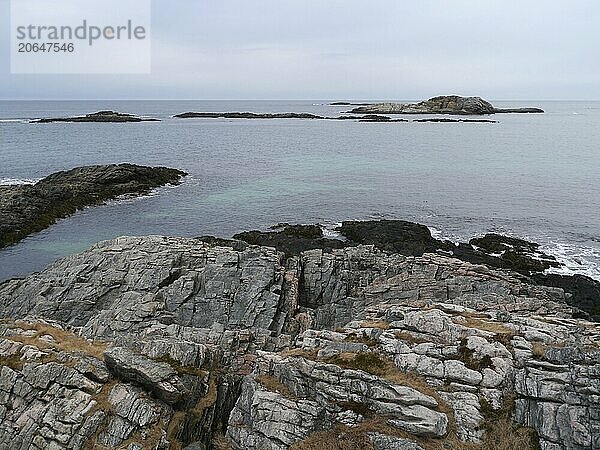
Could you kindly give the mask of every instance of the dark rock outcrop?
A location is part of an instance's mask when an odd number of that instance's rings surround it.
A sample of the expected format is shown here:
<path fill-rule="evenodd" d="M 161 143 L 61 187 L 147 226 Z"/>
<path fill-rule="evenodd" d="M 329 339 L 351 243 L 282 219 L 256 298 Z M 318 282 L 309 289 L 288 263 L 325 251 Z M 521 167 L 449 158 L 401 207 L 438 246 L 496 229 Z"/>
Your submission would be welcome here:
<path fill-rule="evenodd" d="M 371 104 L 369 103 L 358 103 L 343 101 L 338 101 L 330 103 L 329 102 L 329 106 L 365 106 Z"/>
<path fill-rule="evenodd" d="M 308 113 L 264 113 L 242 112 L 188 112 L 175 115 L 172 117 L 179 118 L 220 118 L 243 119 L 325 119 L 325 117 Z"/>
<path fill-rule="evenodd" d="M 59 118 L 43 118 L 30 121 L 30 123 L 42 123 L 65 122 L 111 122 L 115 123 L 126 122 L 137 122 L 158 121 L 160 119 L 140 117 L 130 114 L 121 113 L 107 110 L 108 111 L 100 111 L 95 113 L 91 113 L 84 116 L 78 116 Z"/>
<path fill-rule="evenodd" d="M 233 236 L 234 239 L 246 242 L 252 245 L 258 245 L 274 247 L 288 256 L 298 255 L 303 251 L 318 248 L 326 250 L 343 247 L 347 244 L 337 239 L 329 239 L 324 237 L 321 227 L 317 225 L 298 225 L 280 224 L 271 231 L 267 232 L 257 231 L 250 231 L 237 234 Z"/>
<path fill-rule="evenodd" d="M 587 314 L 582 317 L 588 317 L 590 319 L 600 323 L 600 282 L 582 275 L 565 275 L 549 273 L 536 273 L 531 277 L 541 285 L 556 287 L 560 288 L 571 294 L 573 299 L 577 307 Z"/>
<path fill-rule="evenodd" d="M 440 118 L 427 118 L 423 119 L 416 119 L 412 122 L 418 122 L 425 123 L 429 122 L 438 123 L 498 123 L 497 121 L 485 119 L 462 119 Z"/>
<path fill-rule="evenodd" d="M 338 231 L 350 241 L 356 244 L 375 245 L 381 250 L 411 256 L 421 256 L 425 253 L 441 250 L 452 250 L 453 244 L 449 242 L 444 242 L 433 238 L 429 229 L 423 225 L 401 220 L 378 220 L 374 221 L 344 221 Z"/>
<path fill-rule="evenodd" d="M 510 109 L 497 109 L 490 103 L 478 97 L 464 97 L 452 95 L 434 97 L 418 103 L 378 103 L 359 107 L 351 110 L 350 113 L 363 114 L 441 114 L 464 115 L 481 115 L 510 112 L 512 113 L 521 112 L 525 113 L 538 112 L 543 112 L 543 110 L 536 108 Z"/>
<path fill-rule="evenodd" d="M 154 188 L 168 184 L 177 184 L 185 174 L 181 171 L 164 167 L 150 167 L 127 164 L 114 164 L 111 165 L 85 166 L 52 174 L 32 185 L 0 186 L 0 247 L 12 244 L 32 233 L 43 230 L 60 218 L 65 217 L 86 206 L 97 205 L 105 201 L 123 195 L 137 195 L 147 193 Z"/>
<path fill-rule="evenodd" d="M 539 244 L 512 237 L 491 233 L 479 238 L 474 238 L 469 241 L 470 245 L 488 255 L 494 256 L 506 263 L 505 267 L 525 275 L 531 275 L 538 272 L 543 272 L 552 267 L 558 267 L 560 266 L 556 259 L 550 256 L 545 254 L 539 250 Z"/>
<path fill-rule="evenodd" d="M 398 122 L 408 122 L 408 120 L 404 119 L 393 119 L 387 116 L 383 116 L 374 114 L 372 115 L 366 115 L 362 117 L 358 118 L 360 122 L 391 122 L 389 123 Z"/>

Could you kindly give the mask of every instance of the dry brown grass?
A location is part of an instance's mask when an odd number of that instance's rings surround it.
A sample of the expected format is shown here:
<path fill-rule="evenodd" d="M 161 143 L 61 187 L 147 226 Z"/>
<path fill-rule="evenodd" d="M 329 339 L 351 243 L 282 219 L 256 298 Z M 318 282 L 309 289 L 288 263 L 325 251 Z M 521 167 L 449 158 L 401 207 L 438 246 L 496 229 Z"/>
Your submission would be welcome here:
<path fill-rule="evenodd" d="M 431 342 L 431 340 L 420 338 L 411 334 L 407 332 L 400 331 L 396 331 L 394 334 L 395 338 L 409 344 L 419 344 L 429 342 Z"/>
<path fill-rule="evenodd" d="M 213 437 L 212 441 L 212 445 L 214 449 L 215 450 L 233 450 L 232 446 L 231 445 L 227 439 L 221 434 L 217 434 Z"/>
<path fill-rule="evenodd" d="M 539 342 L 534 342 L 532 345 L 532 353 L 535 358 L 540 359 L 544 359 L 545 357 L 546 352 L 548 348 L 547 346 Z"/>
<path fill-rule="evenodd" d="M 96 402 L 96 404 L 87 414 L 87 416 L 91 416 L 99 411 L 103 411 L 107 413 L 103 421 L 94 432 L 94 434 L 87 438 L 82 450 L 103 450 L 108 448 L 97 443 L 98 438 L 102 432 L 106 431 L 109 421 L 107 415 L 113 411 L 113 407 L 108 398 L 112 390 L 117 383 L 117 380 L 112 380 L 105 384 L 100 392 L 94 395 L 93 398 Z"/>
<path fill-rule="evenodd" d="M 387 418 L 379 417 L 374 419 L 366 420 L 353 427 L 338 425 L 331 430 L 315 432 L 306 439 L 291 446 L 289 450 L 369 450 L 374 448 L 367 433 L 378 433 L 414 441 L 426 450 L 446 450 L 450 448 L 454 450 L 490 450 L 494 447 L 484 449 L 476 445 L 463 443 L 454 434 L 441 439 L 429 438 L 421 438 L 393 427 L 387 424 Z"/>
<path fill-rule="evenodd" d="M 357 343 L 361 343 L 366 345 L 369 347 L 375 347 L 379 345 L 379 341 L 376 339 L 367 336 L 363 333 L 359 335 L 350 334 L 343 340 L 347 342 Z"/>
<path fill-rule="evenodd" d="M 494 340 L 504 345 L 509 351 L 513 352 L 512 339 L 517 335 L 516 331 L 499 322 L 482 318 L 476 315 L 464 315 L 456 317 L 460 317 L 465 320 L 453 320 L 457 323 L 472 328 L 478 329 L 482 331 L 490 332 L 495 334 Z"/>
<path fill-rule="evenodd" d="M 282 357 L 300 357 L 311 360 L 317 360 L 318 350 L 306 350 L 299 348 L 293 348 L 295 349 L 286 350 L 280 353 Z"/>
<path fill-rule="evenodd" d="M 537 437 L 534 430 L 520 426 L 514 423 L 510 418 L 505 417 L 492 422 L 486 432 L 485 438 L 480 447 L 483 450 L 489 449 L 500 450 L 535 450 L 539 448 L 539 444 L 536 443 Z"/>
<path fill-rule="evenodd" d="M 361 323 L 361 327 L 366 328 L 375 328 L 385 330 L 389 330 L 390 328 L 390 324 L 384 321 L 364 321 Z"/>
<path fill-rule="evenodd" d="M 91 341 L 76 335 L 72 332 L 55 327 L 49 324 L 41 323 L 29 323 L 18 321 L 14 324 L 20 328 L 27 331 L 35 331 L 31 336 L 16 335 L 5 337 L 8 339 L 28 345 L 34 346 L 42 350 L 47 349 L 52 349 L 69 353 L 80 353 L 97 358 L 102 360 L 104 352 L 107 348 L 107 344 L 97 341 Z M 51 336 L 54 340 L 48 341 L 40 338 L 47 335 Z"/>
<path fill-rule="evenodd" d="M 373 447 L 365 429 L 353 428 L 341 425 L 339 425 L 330 430 L 315 432 L 303 441 L 293 444 L 289 450 L 372 450 Z"/>
<path fill-rule="evenodd" d="M 536 432 L 531 428 L 521 426 L 512 421 L 512 414 L 514 410 L 514 397 L 506 397 L 501 409 L 495 410 L 485 401 L 481 399 L 481 411 L 485 418 L 483 425 L 485 432 L 485 436 L 480 448 L 483 450 L 491 449 L 498 450 L 513 450 L 517 449 L 530 450 L 540 450 L 539 437 Z"/>
<path fill-rule="evenodd" d="M 154 361 L 167 363 L 180 375 L 191 375 L 203 378 L 206 376 L 207 372 L 201 369 L 194 366 L 184 366 L 178 361 L 173 358 L 169 355 L 165 355 L 157 358 L 152 358 Z"/>
<path fill-rule="evenodd" d="M 205 409 L 215 404 L 217 400 L 218 392 L 218 387 L 217 383 L 218 375 L 218 371 L 212 370 L 209 379 L 209 385 L 207 394 L 201 398 L 196 404 L 193 409 L 188 412 L 196 415 L 196 417 L 200 417 Z"/>
<path fill-rule="evenodd" d="M 151 426 L 145 435 L 145 439 L 142 435 L 141 430 L 138 430 L 120 444 L 116 449 L 119 450 L 128 450 L 129 446 L 134 443 L 141 444 L 144 449 L 153 449 L 157 448 L 160 441 L 162 437 L 162 423 L 160 417 L 155 424 Z"/>
<path fill-rule="evenodd" d="M 211 407 L 216 403 L 218 394 L 218 387 L 217 383 L 218 375 L 218 370 L 212 370 L 210 374 L 208 391 L 206 395 L 200 398 L 194 407 L 185 411 L 176 411 L 173 415 L 167 427 L 167 438 L 171 444 L 169 450 L 180 450 L 184 447 L 181 441 L 181 433 L 186 423 L 190 421 L 198 421 L 202 416 L 205 409 Z"/>
<path fill-rule="evenodd" d="M 0 367 L 5 366 L 9 367 L 10 368 L 15 371 L 21 371 L 23 367 L 24 361 L 20 359 L 19 353 L 15 355 L 0 357 Z"/>
<path fill-rule="evenodd" d="M 465 319 L 464 323 L 461 321 L 454 321 L 460 324 L 464 325 L 470 328 L 475 328 L 484 331 L 491 332 L 495 334 L 506 335 L 515 335 L 515 331 L 503 324 L 503 323 L 475 316 L 463 315 L 459 316 Z"/>
<path fill-rule="evenodd" d="M 92 415 L 96 412 L 100 410 L 105 411 L 109 413 L 113 411 L 113 407 L 109 400 L 109 396 L 112 390 L 119 382 L 115 379 L 108 381 L 102 388 L 101 391 L 93 396 L 93 398 L 96 402 L 96 404 L 88 413 L 88 415 Z"/>
<path fill-rule="evenodd" d="M 177 437 L 181 431 L 184 419 L 186 418 L 186 413 L 182 411 L 177 411 L 173 413 L 173 414 L 167 426 L 167 437 L 170 442 L 170 450 L 182 450 L 183 446 Z"/>
<path fill-rule="evenodd" d="M 323 361 L 330 364 L 334 364 L 340 367 L 347 369 L 359 370 L 379 376 L 383 376 L 386 372 L 388 368 L 388 363 L 385 358 L 374 352 L 357 352 L 359 353 L 344 352 L 326 359 Z"/>
<path fill-rule="evenodd" d="M 286 398 L 291 399 L 296 399 L 295 395 L 289 390 L 289 388 L 282 383 L 276 378 L 272 376 L 268 375 L 259 375 L 256 379 L 256 381 L 269 391 L 278 393 Z"/>

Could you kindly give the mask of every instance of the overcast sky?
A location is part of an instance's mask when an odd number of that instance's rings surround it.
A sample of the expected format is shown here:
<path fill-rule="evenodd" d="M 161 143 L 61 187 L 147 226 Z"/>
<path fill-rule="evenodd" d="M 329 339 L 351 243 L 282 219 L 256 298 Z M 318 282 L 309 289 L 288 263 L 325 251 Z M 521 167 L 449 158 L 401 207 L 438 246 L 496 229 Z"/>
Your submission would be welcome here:
<path fill-rule="evenodd" d="M 176 99 L 419 99 L 441 94 L 479 95 L 489 99 L 600 99 L 600 0 L 152 0 L 152 74 L 145 75 L 10 75 L 9 48 L 9 0 L 0 0 L 0 99 L 72 99 L 85 98 L 104 99 L 153 98 Z"/>

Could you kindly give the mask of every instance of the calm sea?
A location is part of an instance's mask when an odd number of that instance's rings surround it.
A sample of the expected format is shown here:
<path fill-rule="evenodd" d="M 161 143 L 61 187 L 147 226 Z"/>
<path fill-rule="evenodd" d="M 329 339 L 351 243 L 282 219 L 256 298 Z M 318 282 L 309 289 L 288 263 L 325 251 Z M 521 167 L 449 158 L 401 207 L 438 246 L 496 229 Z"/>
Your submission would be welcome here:
<path fill-rule="evenodd" d="M 332 107 L 320 102 L 96 101 L 30 101 L 26 102 L 0 102 L 0 183 L 38 179 L 56 171 L 89 164 L 127 162 L 180 168 L 191 174 L 180 187 L 158 189 L 149 197 L 111 202 L 104 206 L 87 209 L 0 252 L 0 280 L 36 271 L 58 258 L 85 249 L 93 243 L 118 236 L 156 234 L 194 236 L 209 234 L 226 237 L 243 230 L 265 228 L 277 222 L 322 223 L 329 227 L 346 219 L 398 218 L 424 223 L 441 236 L 460 241 L 492 230 L 537 241 L 567 265 L 568 270 L 600 278 L 600 102 L 494 102 L 499 106 L 539 106 L 548 111 L 544 114 L 497 116 L 499 124 L 427 123 L 360 123 L 348 121 L 175 119 L 169 116 L 186 111 L 308 112 L 335 116 L 346 107 Z M 162 122 L 125 124 L 28 124 L 26 119 L 87 113 L 107 109 L 156 117 Z"/>

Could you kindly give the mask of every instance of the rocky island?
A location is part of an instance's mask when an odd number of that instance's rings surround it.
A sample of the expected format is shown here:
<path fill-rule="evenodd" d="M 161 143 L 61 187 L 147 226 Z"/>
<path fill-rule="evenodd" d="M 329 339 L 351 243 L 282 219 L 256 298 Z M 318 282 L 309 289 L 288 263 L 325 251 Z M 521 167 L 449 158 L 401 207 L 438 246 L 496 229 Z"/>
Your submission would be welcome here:
<path fill-rule="evenodd" d="M 460 245 L 434 239 L 425 226 L 401 221 L 344 222 L 339 230 L 343 239 L 325 239 L 320 226 L 279 224 L 273 231 L 241 233 L 231 240 L 218 238 L 124 237 L 97 244 L 85 252 L 62 259 L 41 272 L 0 285 L 0 447 L 15 449 L 43 448 L 176 449 L 293 449 L 527 450 L 600 449 L 600 324 L 571 300 L 574 294 L 534 281 L 533 275 L 557 263 L 531 242 L 491 235 Z"/>
<path fill-rule="evenodd" d="M 302 119 L 317 120 L 352 121 L 372 123 L 391 123 L 410 122 L 406 119 L 395 119 L 388 116 L 377 114 L 366 113 L 360 116 L 352 115 L 345 115 L 334 117 L 323 116 L 307 113 L 265 113 L 243 112 L 186 112 L 172 116 L 175 118 L 188 119 L 192 118 L 209 119 L 221 118 L 228 119 Z M 416 123 L 423 122 L 435 122 L 456 123 L 460 122 L 467 123 L 497 123 L 497 121 L 482 119 L 461 119 L 439 118 L 429 118 L 425 119 L 416 119 L 412 121 Z"/>
<path fill-rule="evenodd" d="M 115 123 L 128 122 L 154 122 L 160 119 L 140 117 L 130 114 L 121 113 L 113 111 L 101 111 L 93 113 L 87 114 L 83 116 L 62 117 L 56 118 L 43 118 L 32 120 L 29 123 L 42 123 L 65 122 L 111 122 Z"/>
<path fill-rule="evenodd" d="M 500 113 L 543 113 L 544 111 L 538 108 L 520 108 L 502 109 L 496 108 L 490 103 L 479 97 L 463 97 L 454 95 L 434 97 L 418 103 L 379 103 L 362 106 L 352 109 L 349 113 L 362 114 L 440 114 L 463 115 L 484 115 Z"/>
<path fill-rule="evenodd" d="M 15 243 L 31 233 L 43 230 L 59 219 L 67 216 L 84 207 L 99 204 L 122 195 L 138 195 L 148 193 L 151 189 L 168 184 L 177 184 L 186 173 L 181 171 L 164 167 L 149 167 L 130 164 L 112 164 L 80 167 L 55 173 L 31 185 L 0 186 L 0 248 Z"/>
<path fill-rule="evenodd" d="M 264 113 L 242 112 L 187 112 L 185 113 L 177 114 L 172 117 L 177 118 L 220 118 L 243 119 L 325 119 L 325 117 L 307 113 Z"/>

